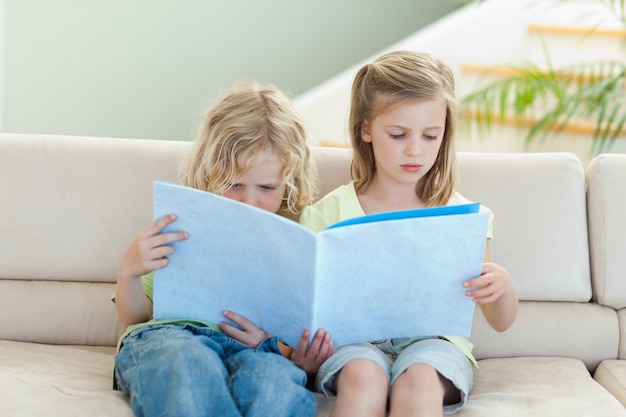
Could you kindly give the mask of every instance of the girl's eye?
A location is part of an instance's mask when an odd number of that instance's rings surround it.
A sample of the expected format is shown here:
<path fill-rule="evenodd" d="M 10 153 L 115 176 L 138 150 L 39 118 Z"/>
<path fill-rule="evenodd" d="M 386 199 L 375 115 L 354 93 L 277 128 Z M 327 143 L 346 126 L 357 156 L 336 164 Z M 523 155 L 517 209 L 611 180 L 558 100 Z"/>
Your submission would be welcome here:
<path fill-rule="evenodd" d="M 238 183 L 234 183 L 236 184 L 231 184 L 229 188 L 232 189 L 241 188 L 242 185 Z"/>
<path fill-rule="evenodd" d="M 436 135 L 424 135 L 424 137 L 428 140 L 435 140 L 439 137 Z"/>
<path fill-rule="evenodd" d="M 266 185 L 261 185 L 260 188 L 265 191 L 271 191 L 275 189 L 277 187 Z"/>
<path fill-rule="evenodd" d="M 405 133 L 390 133 L 390 137 L 393 139 L 403 139 L 401 138 L 405 137 Z"/>

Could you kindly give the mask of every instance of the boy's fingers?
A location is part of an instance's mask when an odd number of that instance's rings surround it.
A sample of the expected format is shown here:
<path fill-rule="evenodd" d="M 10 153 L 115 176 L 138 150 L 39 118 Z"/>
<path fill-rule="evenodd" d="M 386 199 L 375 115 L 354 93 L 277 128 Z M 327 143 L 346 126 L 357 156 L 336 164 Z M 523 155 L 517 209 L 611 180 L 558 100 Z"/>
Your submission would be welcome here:
<path fill-rule="evenodd" d="M 243 316 L 239 314 L 232 311 L 226 310 L 223 313 L 224 316 L 238 325 L 243 329 L 255 327 L 252 323 Z"/>
<path fill-rule="evenodd" d="M 153 236 L 158 234 L 168 225 L 172 223 L 176 220 L 176 214 L 169 214 L 161 218 L 156 221 L 143 232 L 146 237 Z"/>

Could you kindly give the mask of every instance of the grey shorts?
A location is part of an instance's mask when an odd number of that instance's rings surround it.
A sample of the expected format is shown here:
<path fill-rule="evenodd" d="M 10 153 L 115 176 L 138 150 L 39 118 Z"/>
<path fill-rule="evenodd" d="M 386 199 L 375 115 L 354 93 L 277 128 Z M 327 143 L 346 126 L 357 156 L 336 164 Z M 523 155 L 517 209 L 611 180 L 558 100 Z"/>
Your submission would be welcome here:
<path fill-rule="evenodd" d="M 442 376 L 451 381 L 460 392 L 461 401 L 457 404 L 447 405 L 443 408 L 444 414 L 454 414 L 463 408 L 473 384 L 473 371 L 471 363 L 459 348 L 447 340 L 439 337 L 430 337 L 426 338 L 405 338 L 353 344 L 341 346 L 322 365 L 317 376 L 315 386 L 318 391 L 324 393 L 328 399 L 336 396 L 335 379 L 341 369 L 350 361 L 356 359 L 368 359 L 380 365 L 388 375 L 390 387 L 409 366 L 417 363 L 428 364 L 438 371 Z"/>

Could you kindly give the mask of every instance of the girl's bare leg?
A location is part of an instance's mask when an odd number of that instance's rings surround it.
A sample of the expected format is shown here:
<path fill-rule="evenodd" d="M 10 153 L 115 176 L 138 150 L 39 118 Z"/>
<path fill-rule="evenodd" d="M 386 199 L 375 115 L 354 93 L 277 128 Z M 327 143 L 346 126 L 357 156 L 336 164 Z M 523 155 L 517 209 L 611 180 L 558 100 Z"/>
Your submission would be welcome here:
<path fill-rule="evenodd" d="M 412 416 L 429 417 L 434 416 L 439 417 L 443 416 L 443 405 L 457 403 L 460 399 L 460 394 L 456 387 L 448 380 L 444 378 L 431 366 L 424 364 L 414 364 L 396 379 L 391 389 L 389 417 L 407 417 Z"/>
<path fill-rule="evenodd" d="M 385 417 L 388 392 L 388 378 L 384 370 L 376 363 L 366 359 L 356 359 L 347 363 L 338 374 L 336 382 L 337 390 L 337 397 L 329 417 Z"/>

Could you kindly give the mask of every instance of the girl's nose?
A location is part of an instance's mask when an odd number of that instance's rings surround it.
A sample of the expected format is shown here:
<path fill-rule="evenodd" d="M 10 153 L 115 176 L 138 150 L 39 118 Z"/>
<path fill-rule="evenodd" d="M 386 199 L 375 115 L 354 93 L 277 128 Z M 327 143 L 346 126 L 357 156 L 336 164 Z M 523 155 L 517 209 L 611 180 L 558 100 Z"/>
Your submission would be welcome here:
<path fill-rule="evenodd" d="M 408 156 L 419 156 L 421 153 L 421 147 L 418 140 L 412 140 L 407 143 L 407 145 L 405 149 L 405 155 Z"/>

